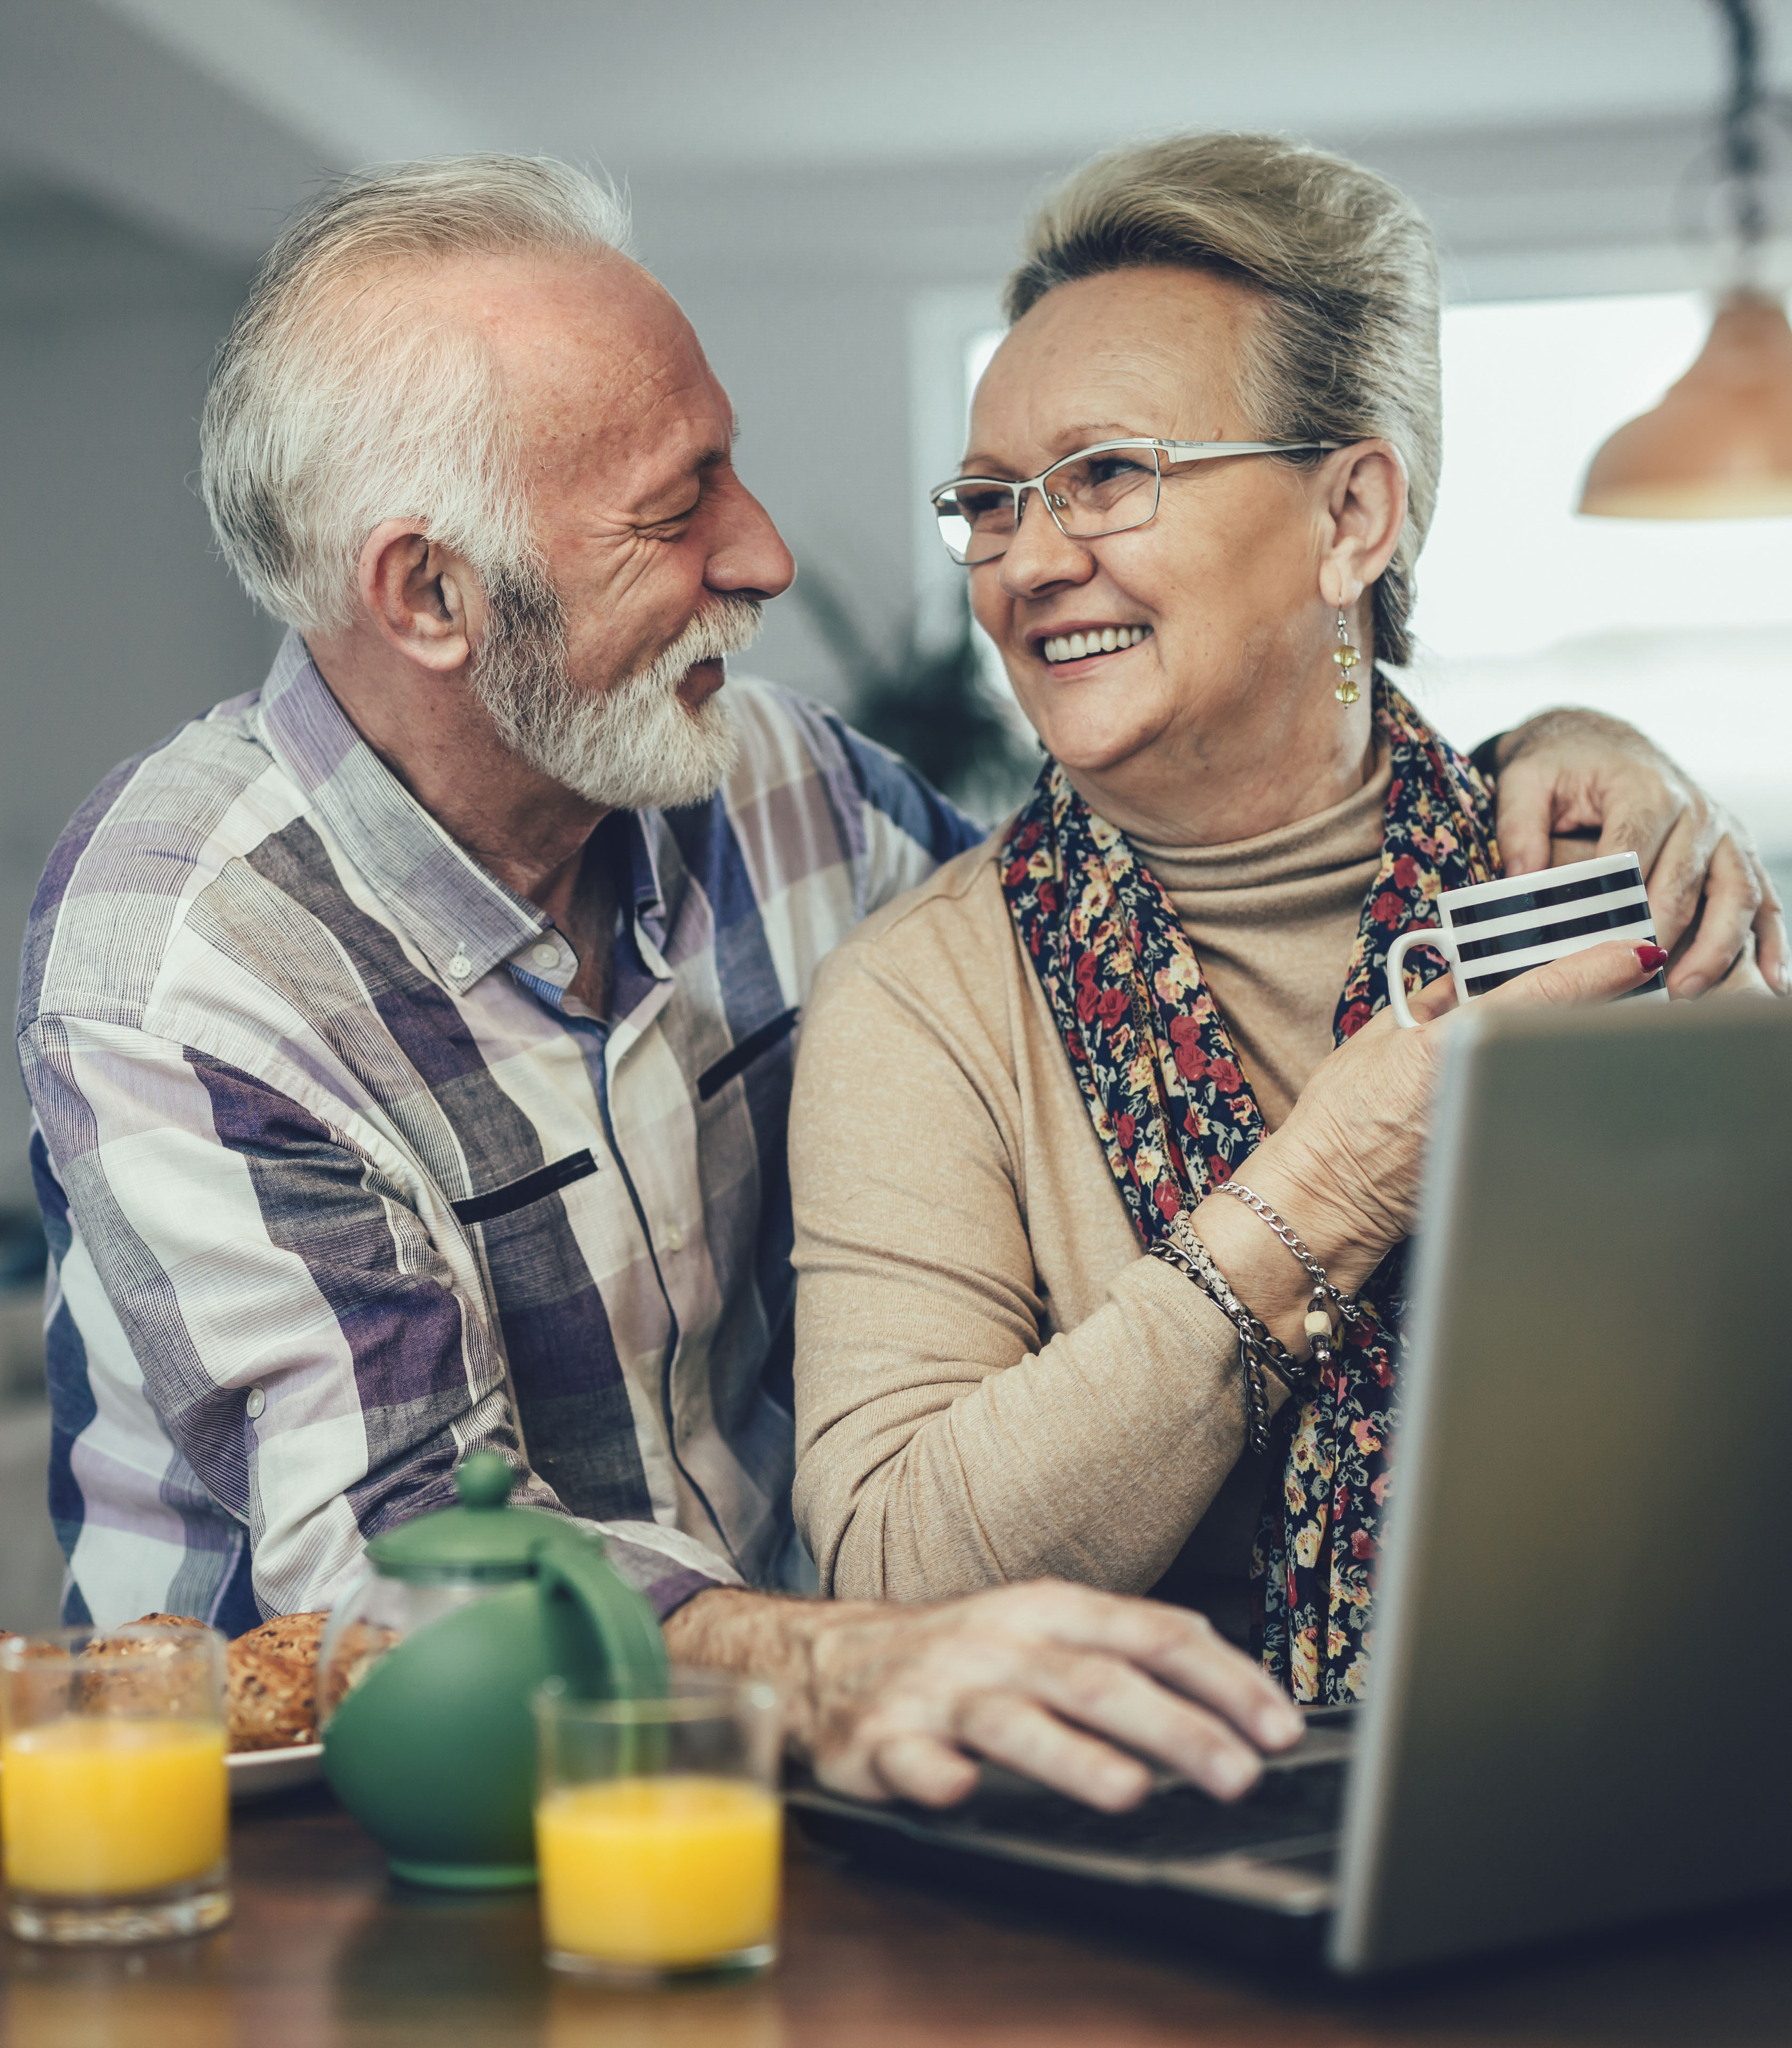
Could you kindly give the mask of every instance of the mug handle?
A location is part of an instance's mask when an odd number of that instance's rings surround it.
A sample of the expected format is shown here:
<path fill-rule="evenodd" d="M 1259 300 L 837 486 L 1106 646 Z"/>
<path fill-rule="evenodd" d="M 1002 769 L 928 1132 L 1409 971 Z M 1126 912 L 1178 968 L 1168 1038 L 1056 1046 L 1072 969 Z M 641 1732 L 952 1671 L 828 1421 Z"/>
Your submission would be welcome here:
<path fill-rule="evenodd" d="M 1416 946 L 1426 944 L 1435 948 L 1454 968 L 1456 959 L 1447 934 L 1441 927 L 1425 927 L 1408 930 L 1396 939 L 1388 952 L 1386 968 L 1390 1006 L 1401 1029 L 1417 1028 L 1419 1020 L 1411 1014 L 1404 987 L 1402 968 L 1406 953 Z"/>

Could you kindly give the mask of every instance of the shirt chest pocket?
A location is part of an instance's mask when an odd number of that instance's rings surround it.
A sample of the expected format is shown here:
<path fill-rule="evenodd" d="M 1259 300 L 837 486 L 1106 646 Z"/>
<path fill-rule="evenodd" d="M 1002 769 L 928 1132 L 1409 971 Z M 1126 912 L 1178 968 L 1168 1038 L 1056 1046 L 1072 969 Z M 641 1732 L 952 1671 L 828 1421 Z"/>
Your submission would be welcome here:
<path fill-rule="evenodd" d="M 483 1224 L 510 1216 L 598 1173 L 598 1163 L 588 1147 L 564 1157 L 516 1180 L 450 1204 L 454 1214 L 464 1225 Z"/>
<path fill-rule="evenodd" d="M 575 1151 L 529 1173 L 452 1203 L 453 1213 L 482 1247 L 483 1266 L 498 1313 L 514 1352 L 518 1338 L 512 1325 L 518 1315 L 537 1316 L 551 1304 L 576 1300 L 592 1288 L 593 1220 L 585 1213 L 602 1179 L 598 1159 L 589 1148 Z"/>
<path fill-rule="evenodd" d="M 786 1042 L 793 1038 L 800 1016 L 800 1010 L 793 1007 L 747 1034 L 726 1053 L 702 1072 L 696 1080 L 699 1103 L 708 1104 L 731 1081 L 767 1061 L 767 1056 L 778 1050 L 782 1054 L 777 1063 L 787 1074 L 793 1061 L 794 1047 Z"/>

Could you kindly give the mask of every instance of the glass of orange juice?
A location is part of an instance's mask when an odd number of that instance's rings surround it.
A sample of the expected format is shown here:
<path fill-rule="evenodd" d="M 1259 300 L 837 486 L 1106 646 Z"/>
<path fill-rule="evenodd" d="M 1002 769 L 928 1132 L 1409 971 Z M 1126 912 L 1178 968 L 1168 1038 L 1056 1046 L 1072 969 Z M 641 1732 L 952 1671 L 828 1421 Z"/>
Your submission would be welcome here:
<path fill-rule="evenodd" d="M 674 1667 L 662 1696 L 614 1700 L 581 1699 L 554 1679 L 535 1696 L 540 1755 L 535 1826 L 547 1962 L 559 1971 L 634 1985 L 709 1973 L 739 1974 L 766 1968 L 775 1958 L 781 1876 L 782 1811 L 776 1786 L 782 1729 L 777 1693 L 766 1684 Z"/>
<path fill-rule="evenodd" d="M 25 1940 L 66 1944 L 125 1944 L 191 1935 L 218 1926 L 230 1916 L 224 1706 L 226 1656 L 224 1637 L 211 1627 L 138 1625 L 110 1631 L 69 1629 L 0 1643 L 0 1829 L 11 1932 Z"/>

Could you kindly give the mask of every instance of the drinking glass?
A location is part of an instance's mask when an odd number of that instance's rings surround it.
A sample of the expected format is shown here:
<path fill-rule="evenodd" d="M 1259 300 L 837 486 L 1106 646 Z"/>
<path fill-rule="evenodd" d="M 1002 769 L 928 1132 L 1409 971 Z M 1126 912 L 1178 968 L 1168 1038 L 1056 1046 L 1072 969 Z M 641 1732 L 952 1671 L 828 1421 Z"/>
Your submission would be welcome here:
<path fill-rule="evenodd" d="M 220 1925 L 231 1911 L 227 1845 L 228 1794 L 225 1754 L 225 1638 L 211 1627 L 136 1625 L 113 1630 L 67 1629 L 0 1643 L 0 1823 L 11 1932 L 28 1941 L 64 1944 L 127 1944 L 196 1934 Z"/>
<path fill-rule="evenodd" d="M 634 1985 L 709 1972 L 742 1973 L 766 1968 L 776 1957 L 782 1819 L 776 1786 L 782 1721 L 774 1688 L 712 1672 L 673 1669 L 663 1696 L 613 1700 L 578 1698 L 559 1680 L 549 1681 L 535 1696 L 539 1764 L 535 1825 L 547 1962 L 560 1971 Z"/>

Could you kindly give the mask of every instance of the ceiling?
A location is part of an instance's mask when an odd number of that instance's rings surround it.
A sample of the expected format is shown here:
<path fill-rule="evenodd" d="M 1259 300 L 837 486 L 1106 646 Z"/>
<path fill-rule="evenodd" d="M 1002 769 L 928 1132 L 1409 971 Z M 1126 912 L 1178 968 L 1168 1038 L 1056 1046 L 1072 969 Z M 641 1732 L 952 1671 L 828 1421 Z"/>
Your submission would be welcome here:
<path fill-rule="evenodd" d="M 632 6 L 548 0 L 112 0 L 115 11 L 184 45 L 196 60 L 302 118 L 346 77 L 381 81 L 382 92 L 357 88 L 328 122 L 347 133 L 390 116 L 439 147 L 536 148 L 602 158 L 619 169 L 770 163 L 820 164 L 1082 153 L 1142 129 L 1223 126 L 1329 130 L 1499 125 L 1683 110 L 1706 103 L 1720 78 L 1720 39 L 1702 0 L 1384 0 L 1354 18 L 1334 0 L 1261 0 L 1250 7 L 1200 0 L 1121 0 L 1097 10 L 1082 0 L 906 0 L 894 7 L 848 0 L 638 0 Z"/>
<path fill-rule="evenodd" d="M 71 185 L 224 254 L 253 254 L 309 182 L 351 163 L 475 149 L 542 151 L 605 167 L 643 193 L 714 176 L 909 169 L 974 188 L 980 169 L 1065 163 L 1121 138 L 1174 126 L 1273 127 L 1359 145 L 1418 135 L 1660 130 L 1678 151 L 1720 91 L 1723 48 L 1709 0 L 1387 0 L 1354 12 L 1331 0 L 1111 0 L 1098 9 L 1084 0 L 19 0 L 0 10 L 0 170 Z M 1792 60 L 1792 0 L 1762 0 L 1772 46 Z"/>

